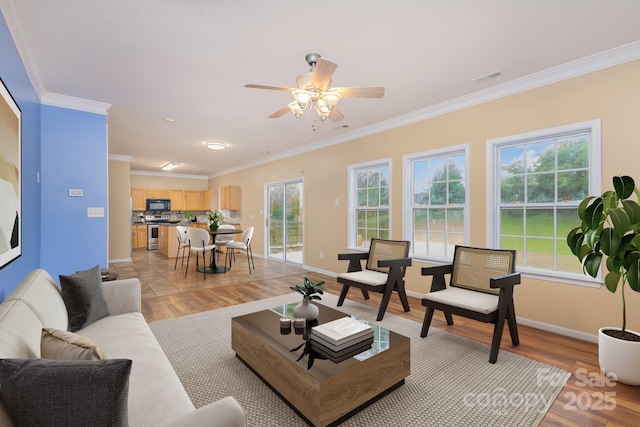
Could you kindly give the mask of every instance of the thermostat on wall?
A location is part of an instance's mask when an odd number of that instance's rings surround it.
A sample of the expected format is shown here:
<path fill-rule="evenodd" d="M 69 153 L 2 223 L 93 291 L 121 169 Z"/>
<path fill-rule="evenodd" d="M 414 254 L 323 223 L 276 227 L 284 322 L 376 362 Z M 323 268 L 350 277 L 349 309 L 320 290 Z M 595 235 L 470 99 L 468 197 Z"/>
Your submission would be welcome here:
<path fill-rule="evenodd" d="M 81 189 L 69 189 L 68 191 L 69 197 L 82 197 L 83 195 L 83 190 Z"/>

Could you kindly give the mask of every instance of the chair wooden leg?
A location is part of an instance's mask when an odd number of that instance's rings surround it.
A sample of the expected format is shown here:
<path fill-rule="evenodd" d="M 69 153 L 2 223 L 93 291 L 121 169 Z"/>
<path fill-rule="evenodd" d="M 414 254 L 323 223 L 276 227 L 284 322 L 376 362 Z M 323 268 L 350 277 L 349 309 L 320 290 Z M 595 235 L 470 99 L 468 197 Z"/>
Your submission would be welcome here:
<path fill-rule="evenodd" d="M 514 309 L 513 304 L 508 305 L 507 318 L 506 317 L 511 337 L 512 343 L 515 347 L 519 345 L 519 338 Z"/>
<path fill-rule="evenodd" d="M 445 318 L 448 325 L 450 326 L 454 324 L 452 316 L 453 315 L 449 312 L 444 312 Z"/>
<path fill-rule="evenodd" d="M 498 315 L 496 321 L 492 341 L 489 363 L 496 363 L 500 346 L 502 335 L 503 330 L 505 321 L 506 313 L 503 312 Z"/>
<path fill-rule="evenodd" d="M 431 322 L 435 311 L 433 308 L 427 307 L 426 309 L 422 327 L 420 335 L 423 338 L 427 336 L 430 325 Z"/>
<path fill-rule="evenodd" d="M 379 310 L 378 315 L 376 320 L 380 322 L 383 318 L 391 296 L 393 289 L 391 286 L 387 286 L 387 288 L 383 294 L 383 296 Z"/>
<path fill-rule="evenodd" d="M 370 298 L 368 291 L 364 289 L 361 289 L 362 294 L 364 299 L 369 300 L 367 299 L 371 299 Z"/>
<path fill-rule="evenodd" d="M 403 283 L 398 284 L 396 289 L 405 312 L 409 312 L 410 308 L 407 297 L 404 285 L 404 281 Z"/>
<path fill-rule="evenodd" d="M 337 305 L 338 306 L 342 306 L 344 301 L 346 297 L 350 287 L 347 285 L 343 284 L 343 287 L 341 291 Z"/>

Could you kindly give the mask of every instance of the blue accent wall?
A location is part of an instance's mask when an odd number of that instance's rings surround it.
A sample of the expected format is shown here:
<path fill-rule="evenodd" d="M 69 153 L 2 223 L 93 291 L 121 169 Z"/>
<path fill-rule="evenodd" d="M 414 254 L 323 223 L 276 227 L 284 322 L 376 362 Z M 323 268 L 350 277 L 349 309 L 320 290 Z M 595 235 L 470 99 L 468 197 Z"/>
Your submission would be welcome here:
<path fill-rule="evenodd" d="M 85 270 L 100 264 L 102 268 L 108 268 L 107 241 L 108 160 L 107 147 L 106 116 L 102 115 L 63 108 L 43 105 L 41 111 L 42 205 L 42 267 L 57 281 L 60 274 L 71 274 L 79 270 Z M 104 208 L 104 217 L 87 217 L 89 207 Z M 82 189 L 83 197 L 69 197 L 69 189 Z"/>
<path fill-rule="evenodd" d="M 21 169 L 22 187 L 22 255 L 18 258 L 0 270 L 0 302 L 4 299 L 30 271 L 41 266 L 41 188 L 37 180 L 37 174 L 41 169 L 40 144 L 41 131 L 40 124 L 41 113 L 39 100 L 16 48 L 3 16 L 0 14 L 0 76 L 21 110 L 22 122 L 22 165 Z"/>

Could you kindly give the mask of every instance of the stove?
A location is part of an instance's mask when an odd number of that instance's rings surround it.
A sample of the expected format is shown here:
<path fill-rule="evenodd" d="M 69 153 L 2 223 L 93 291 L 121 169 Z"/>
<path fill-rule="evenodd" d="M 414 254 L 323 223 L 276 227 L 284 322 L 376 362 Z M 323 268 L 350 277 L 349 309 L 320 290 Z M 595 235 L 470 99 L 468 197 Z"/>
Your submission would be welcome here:
<path fill-rule="evenodd" d="M 145 215 L 145 221 L 148 225 L 148 241 L 147 250 L 158 250 L 158 223 L 164 223 L 168 221 L 171 215 L 163 214 L 159 214 L 157 215 Z"/>

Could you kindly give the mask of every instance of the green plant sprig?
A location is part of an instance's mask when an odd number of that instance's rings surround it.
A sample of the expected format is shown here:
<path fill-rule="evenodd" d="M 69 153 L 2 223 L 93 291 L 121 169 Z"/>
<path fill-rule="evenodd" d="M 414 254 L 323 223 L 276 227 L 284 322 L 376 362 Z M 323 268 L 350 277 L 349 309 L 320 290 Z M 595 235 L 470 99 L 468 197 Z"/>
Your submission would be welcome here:
<path fill-rule="evenodd" d="M 290 287 L 293 290 L 303 295 L 303 298 L 308 301 L 317 300 L 321 300 L 321 295 L 323 295 L 325 288 L 325 281 L 314 282 L 304 276 L 304 284 Z"/>

